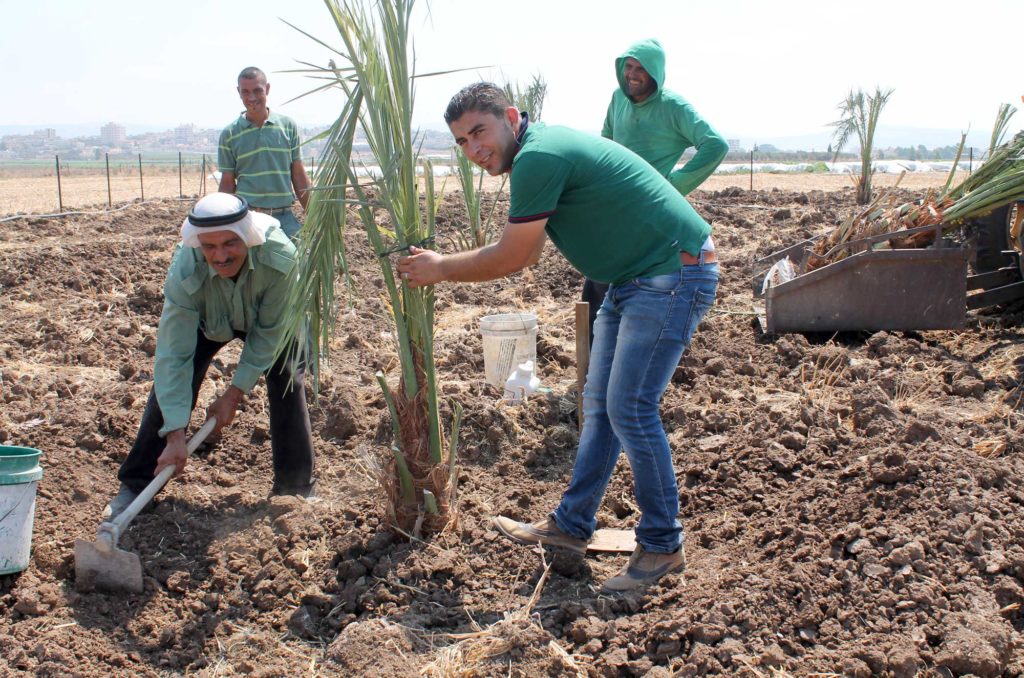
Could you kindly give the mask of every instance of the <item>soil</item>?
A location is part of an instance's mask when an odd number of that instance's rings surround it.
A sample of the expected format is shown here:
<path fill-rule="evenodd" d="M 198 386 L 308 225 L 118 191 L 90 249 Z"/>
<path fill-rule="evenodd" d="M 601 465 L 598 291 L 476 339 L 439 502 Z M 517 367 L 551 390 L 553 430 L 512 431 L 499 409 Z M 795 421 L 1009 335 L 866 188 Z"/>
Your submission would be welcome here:
<path fill-rule="evenodd" d="M 74 587 L 74 539 L 93 539 L 101 510 L 116 490 L 116 469 L 129 450 L 150 385 L 163 278 L 187 203 L 165 199 L 107 214 L 10 220 L 0 228 L 0 442 L 43 450 L 31 565 L 0 589 L 0 674 L 16 676 L 406 676 L 933 675 L 1011 676 L 1024 674 L 1024 465 L 1021 307 L 971 317 L 966 330 L 764 336 L 751 321 L 751 260 L 834 226 L 853 210 L 852 192 L 725 190 L 695 192 L 694 204 L 713 224 L 724 272 L 718 299 L 672 379 L 661 405 L 681 488 L 688 569 L 644 591 L 612 598 L 597 589 L 626 562 L 625 555 L 568 556 L 512 544 L 491 528 L 492 515 L 538 520 L 555 506 L 571 472 L 577 439 L 574 310 L 582 279 L 550 245 L 537 267 L 501 281 L 437 287 L 436 355 L 443 400 L 465 406 L 459 454 L 458 522 L 440 535 L 414 542 L 388 531 L 373 469 L 387 452 L 391 424 L 373 372 L 396 369 L 378 269 L 357 228 L 347 234 L 357 294 L 344 312 L 312 416 L 318 456 L 319 496 L 313 501 L 268 496 L 271 477 L 265 390 L 261 381 L 219 443 L 207 446 L 121 539 L 121 548 L 141 555 L 146 583 L 143 594 L 81 593 Z M 484 381 L 478 317 L 518 309 L 539 315 L 538 361 L 545 392 L 516 408 Z M 630 528 L 638 518 L 627 463 L 621 461 L 599 514 L 600 527 Z M 209 403 L 229 382 L 238 349 L 232 344 L 215 361 L 199 402 Z M 460 216 L 458 195 L 442 201 L 438 248 L 452 250 L 451 223 Z"/>

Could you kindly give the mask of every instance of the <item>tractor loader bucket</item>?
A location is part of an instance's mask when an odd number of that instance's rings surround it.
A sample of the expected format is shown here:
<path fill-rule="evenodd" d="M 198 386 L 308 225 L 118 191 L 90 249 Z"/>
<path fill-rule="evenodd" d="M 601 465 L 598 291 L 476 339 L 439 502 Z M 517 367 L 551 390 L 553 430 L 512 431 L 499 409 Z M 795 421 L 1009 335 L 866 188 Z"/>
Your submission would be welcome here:
<path fill-rule="evenodd" d="M 943 237 L 942 223 L 877 235 L 839 245 L 832 252 L 848 249 L 853 254 L 806 273 L 817 238 L 801 242 L 755 261 L 752 283 L 755 310 L 763 330 L 768 333 L 815 331 L 903 331 L 960 329 L 966 325 L 968 311 L 1024 299 L 1024 285 L 1020 253 L 1012 250 L 1002 252 L 1012 264 L 1000 269 L 968 276 L 967 269 L 976 251 L 972 247 L 958 245 Z M 926 248 L 890 249 L 887 242 L 929 230 L 935 230 L 934 244 Z M 795 277 L 765 287 L 764 281 L 776 263 L 789 258 Z"/>
<path fill-rule="evenodd" d="M 937 249 L 867 250 L 768 288 L 764 296 L 764 330 L 769 333 L 813 331 L 962 329 L 966 321 L 966 272 L 969 250 L 958 248 Z"/>

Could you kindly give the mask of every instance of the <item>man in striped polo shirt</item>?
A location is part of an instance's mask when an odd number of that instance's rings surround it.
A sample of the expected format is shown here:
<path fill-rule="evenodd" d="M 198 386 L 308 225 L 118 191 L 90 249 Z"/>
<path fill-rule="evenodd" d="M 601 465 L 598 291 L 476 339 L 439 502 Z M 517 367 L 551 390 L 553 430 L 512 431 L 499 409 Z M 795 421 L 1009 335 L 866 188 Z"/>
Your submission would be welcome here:
<path fill-rule="evenodd" d="M 299 134 L 294 121 L 286 116 L 271 112 L 266 103 L 270 86 L 263 71 L 255 67 L 247 67 L 238 75 L 237 90 L 246 110 L 221 132 L 218 153 L 218 162 L 222 175 L 218 191 L 225 193 L 236 193 L 245 198 L 251 209 L 271 215 L 279 221 L 282 229 L 290 238 L 294 238 L 301 226 L 292 212 L 292 204 L 297 196 L 303 208 L 307 207 L 310 182 L 301 159 Z"/>

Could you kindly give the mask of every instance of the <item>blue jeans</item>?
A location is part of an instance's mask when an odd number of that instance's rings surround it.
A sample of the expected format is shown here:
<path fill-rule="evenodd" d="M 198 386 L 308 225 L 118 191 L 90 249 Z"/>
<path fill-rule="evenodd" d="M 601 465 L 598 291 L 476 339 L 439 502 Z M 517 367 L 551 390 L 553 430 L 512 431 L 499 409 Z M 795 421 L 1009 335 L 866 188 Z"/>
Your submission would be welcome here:
<path fill-rule="evenodd" d="M 292 210 L 290 209 L 273 217 L 279 221 L 281 228 L 288 237 L 293 240 L 300 229 L 301 225 L 296 218 Z"/>
<path fill-rule="evenodd" d="M 669 443 L 660 418 L 659 403 L 672 375 L 697 326 L 714 301 L 719 277 L 718 263 L 685 266 L 671 274 L 635 279 L 609 288 L 595 323 L 593 348 L 584 394 L 584 424 L 570 484 L 552 517 L 561 530 L 577 538 L 589 538 L 596 529 L 596 515 L 621 450 L 625 451 L 634 475 L 634 496 L 642 514 L 635 532 L 637 542 L 650 552 L 672 553 L 682 544 L 682 526 L 678 520 L 679 498 Z"/>

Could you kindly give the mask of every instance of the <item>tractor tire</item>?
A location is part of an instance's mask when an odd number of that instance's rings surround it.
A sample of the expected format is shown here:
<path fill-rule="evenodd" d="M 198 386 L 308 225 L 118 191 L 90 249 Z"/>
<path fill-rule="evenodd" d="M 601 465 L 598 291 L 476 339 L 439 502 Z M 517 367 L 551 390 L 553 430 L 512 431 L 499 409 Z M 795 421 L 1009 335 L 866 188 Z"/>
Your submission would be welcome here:
<path fill-rule="evenodd" d="M 1013 249 L 1009 239 L 1009 222 L 1010 204 L 999 208 L 988 214 L 972 221 L 976 237 L 976 253 L 974 267 L 975 273 L 985 273 L 1007 266 L 1011 263 L 1011 258 L 1003 254 L 1004 250 Z"/>

